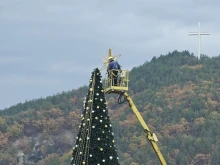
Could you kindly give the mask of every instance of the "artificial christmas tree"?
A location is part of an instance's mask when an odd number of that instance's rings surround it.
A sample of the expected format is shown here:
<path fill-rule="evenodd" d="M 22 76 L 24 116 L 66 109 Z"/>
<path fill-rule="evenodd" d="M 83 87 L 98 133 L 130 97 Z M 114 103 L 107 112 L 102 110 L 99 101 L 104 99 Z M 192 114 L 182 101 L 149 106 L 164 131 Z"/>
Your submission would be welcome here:
<path fill-rule="evenodd" d="M 79 127 L 79 131 L 76 140 L 76 144 L 74 148 L 73 146 L 73 151 L 71 165 L 84 165 L 82 164 L 89 165 L 119 165 L 118 159 L 117 152 L 114 141 L 114 135 L 108 114 L 108 111 L 104 94 L 104 89 L 102 88 L 101 75 L 99 69 L 95 69 L 92 73 L 88 93 L 85 99 L 84 104 L 84 111 L 81 117 L 81 123 Z"/>

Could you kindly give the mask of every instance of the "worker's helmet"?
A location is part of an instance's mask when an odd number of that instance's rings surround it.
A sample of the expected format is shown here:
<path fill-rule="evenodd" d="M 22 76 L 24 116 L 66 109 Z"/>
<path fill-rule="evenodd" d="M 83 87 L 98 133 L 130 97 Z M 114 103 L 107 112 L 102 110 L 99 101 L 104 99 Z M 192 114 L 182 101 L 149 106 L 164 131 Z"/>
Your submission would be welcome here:
<path fill-rule="evenodd" d="M 107 60 L 113 60 L 113 57 L 111 56 L 107 58 L 109 59 Z"/>

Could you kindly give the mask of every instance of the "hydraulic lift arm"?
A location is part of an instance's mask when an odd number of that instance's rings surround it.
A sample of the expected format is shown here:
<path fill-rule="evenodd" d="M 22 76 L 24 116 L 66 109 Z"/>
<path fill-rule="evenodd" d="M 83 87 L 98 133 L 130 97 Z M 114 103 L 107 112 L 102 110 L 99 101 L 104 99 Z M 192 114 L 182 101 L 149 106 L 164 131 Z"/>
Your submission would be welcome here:
<path fill-rule="evenodd" d="M 167 164 L 157 144 L 156 143 L 158 140 L 155 134 L 156 133 L 152 133 L 147 125 L 143 119 L 140 113 L 133 102 L 131 98 L 127 93 L 128 92 L 124 92 L 123 94 L 125 98 L 128 102 L 131 108 L 137 117 L 141 124 L 144 129 L 144 133 L 145 132 L 148 139 L 157 155 L 162 165 L 167 165 Z"/>

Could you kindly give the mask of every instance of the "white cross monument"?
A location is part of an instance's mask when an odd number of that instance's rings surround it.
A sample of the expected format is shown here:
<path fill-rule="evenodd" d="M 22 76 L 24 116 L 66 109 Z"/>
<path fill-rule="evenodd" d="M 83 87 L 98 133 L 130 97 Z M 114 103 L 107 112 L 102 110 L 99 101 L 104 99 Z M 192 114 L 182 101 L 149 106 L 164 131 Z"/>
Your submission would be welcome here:
<path fill-rule="evenodd" d="M 201 33 L 200 30 L 200 23 L 198 23 L 198 32 L 189 32 L 189 35 L 198 35 L 198 59 L 200 59 L 200 54 L 201 40 L 201 35 L 211 35 L 208 33 Z"/>

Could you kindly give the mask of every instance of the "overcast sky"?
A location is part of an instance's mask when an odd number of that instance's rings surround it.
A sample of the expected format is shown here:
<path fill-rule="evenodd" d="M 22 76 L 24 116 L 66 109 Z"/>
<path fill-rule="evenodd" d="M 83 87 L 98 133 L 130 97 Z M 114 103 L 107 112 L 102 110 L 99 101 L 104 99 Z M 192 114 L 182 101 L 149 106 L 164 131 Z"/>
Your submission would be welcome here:
<path fill-rule="evenodd" d="M 108 48 L 112 48 L 113 54 L 122 54 L 119 61 L 124 69 L 131 69 L 132 67 L 141 65 L 146 61 L 150 61 L 153 56 L 159 56 L 174 50 L 182 51 L 187 49 L 197 55 L 197 45 L 198 41 L 196 36 L 188 36 L 188 32 L 193 32 L 198 30 L 198 22 L 201 22 L 201 31 L 211 33 L 211 36 L 202 36 L 201 46 L 201 53 L 211 56 L 216 56 L 220 54 L 220 21 L 219 17 L 220 5 L 220 0 L 113 0 L 109 1 L 101 0 L 22 0 L 0 0 L 0 109 L 2 109 L 26 100 L 49 96 L 60 92 L 75 89 L 83 85 L 88 85 L 91 74 L 94 68 L 102 66 L 102 62 L 98 59 L 108 53 Z"/>

